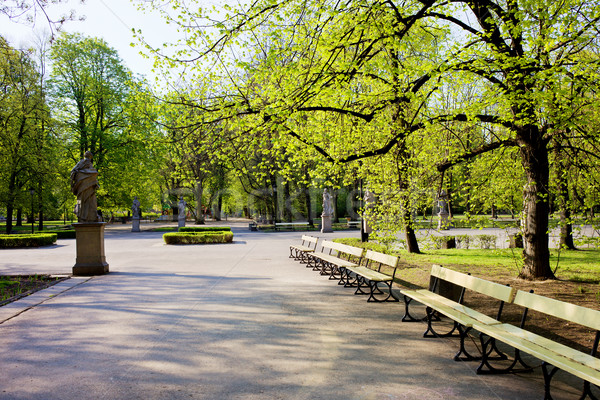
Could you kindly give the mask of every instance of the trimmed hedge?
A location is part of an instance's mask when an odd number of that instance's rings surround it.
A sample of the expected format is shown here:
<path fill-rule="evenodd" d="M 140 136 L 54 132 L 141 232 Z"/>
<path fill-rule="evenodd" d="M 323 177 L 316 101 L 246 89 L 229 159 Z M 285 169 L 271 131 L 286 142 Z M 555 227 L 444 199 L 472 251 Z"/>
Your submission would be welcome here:
<path fill-rule="evenodd" d="M 53 233 L 57 234 L 57 238 L 60 239 L 72 239 L 76 238 L 76 231 L 73 229 L 69 230 L 44 230 L 43 233 Z"/>
<path fill-rule="evenodd" d="M 203 226 L 198 226 L 196 227 L 182 227 L 177 230 L 180 232 L 227 232 L 231 231 L 231 227 L 225 227 Z"/>
<path fill-rule="evenodd" d="M 26 234 L 4 235 L 0 235 L 0 248 L 8 248 L 31 247 L 47 246 L 55 243 L 57 239 L 57 233 L 39 233 L 37 234 Z"/>
<path fill-rule="evenodd" d="M 233 233 L 221 231 L 222 232 L 189 232 L 167 233 L 162 236 L 166 244 L 206 244 L 227 243 L 231 243 L 233 240 Z"/>

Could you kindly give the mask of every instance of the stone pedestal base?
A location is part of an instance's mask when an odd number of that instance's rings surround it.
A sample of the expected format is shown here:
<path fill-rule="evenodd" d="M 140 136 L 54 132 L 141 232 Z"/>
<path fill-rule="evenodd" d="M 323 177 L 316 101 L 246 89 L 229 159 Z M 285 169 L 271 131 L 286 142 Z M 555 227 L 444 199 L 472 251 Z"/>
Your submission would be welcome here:
<path fill-rule="evenodd" d="M 133 218 L 132 221 L 132 227 L 131 231 L 134 232 L 140 232 L 140 219 L 138 218 Z"/>
<path fill-rule="evenodd" d="M 104 230 L 106 223 L 102 222 L 90 223 L 74 223 L 73 226 L 76 232 L 76 263 L 73 268 L 73 275 L 80 276 L 88 276 L 105 274 L 109 272 L 109 266 L 105 259 L 104 246 Z"/>
<path fill-rule="evenodd" d="M 321 233 L 328 233 L 333 232 L 332 225 L 331 216 L 322 215 L 322 222 L 321 229 Z"/>
<path fill-rule="evenodd" d="M 179 218 L 178 221 L 178 228 L 185 227 L 185 218 Z"/>
<path fill-rule="evenodd" d="M 447 212 L 442 212 L 438 213 L 438 230 L 448 230 L 450 227 L 449 217 L 449 213 Z"/>

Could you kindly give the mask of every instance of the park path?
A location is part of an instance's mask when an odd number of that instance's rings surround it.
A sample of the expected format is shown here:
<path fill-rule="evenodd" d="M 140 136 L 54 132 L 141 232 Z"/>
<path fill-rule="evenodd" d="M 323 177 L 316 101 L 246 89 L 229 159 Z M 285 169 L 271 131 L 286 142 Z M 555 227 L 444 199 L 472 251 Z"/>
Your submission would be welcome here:
<path fill-rule="evenodd" d="M 0 399 L 78 399 L 480 399 L 542 399 L 543 393 L 541 374 L 477 377 L 474 363 L 457 363 L 451 360 L 457 345 L 453 339 L 422 339 L 423 323 L 401 323 L 403 308 L 399 303 L 373 304 L 288 258 L 288 244 L 298 242 L 300 232 L 272 233 L 250 232 L 241 225 L 235 230 L 235 244 L 203 246 L 165 246 L 158 232 L 131 233 L 122 227 L 107 228 L 106 255 L 111 272 L 105 276 L 71 279 L 0 310 Z M 0 273 L 70 273 L 75 258 L 74 240 L 62 240 L 54 247 L 24 250 L 0 250 Z M 348 232 L 319 235 L 323 237 L 349 236 Z"/>

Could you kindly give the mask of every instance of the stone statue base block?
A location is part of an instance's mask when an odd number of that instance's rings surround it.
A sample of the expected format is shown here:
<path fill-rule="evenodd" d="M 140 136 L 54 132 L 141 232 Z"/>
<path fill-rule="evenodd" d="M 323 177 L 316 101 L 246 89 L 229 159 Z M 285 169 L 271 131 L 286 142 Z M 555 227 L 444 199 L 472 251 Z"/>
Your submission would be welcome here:
<path fill-rule="evenodd" d="M 104 231 L 106 223 L 102 222 L 92 222 L 90 223 L 74 223 L 73 226 L 76 232 L 76 263 L 73 268 L 73 275 L 78 276 L 88 276 L 105 274 L 109 272 L 109 266 L 105 259 L 104 244 Z"/>
<path fill-rule="evenodd" d="M 178 219 L 178 228 L 185 227 L 185 222 L 187 221 L 183 218 L 179 218 L 181 219 Z"/>
<path fill-rule="evenodd" d="M 329 233 L 333 232 L 331 216 L 327 216 L 323 215 L 322 218 L 321 233 Z"/>
<path fill-rule="evenodd" d="M 132 232 L 140 232 L 140 219 L 138 218 L 133 218 L 132 221 Z"/>

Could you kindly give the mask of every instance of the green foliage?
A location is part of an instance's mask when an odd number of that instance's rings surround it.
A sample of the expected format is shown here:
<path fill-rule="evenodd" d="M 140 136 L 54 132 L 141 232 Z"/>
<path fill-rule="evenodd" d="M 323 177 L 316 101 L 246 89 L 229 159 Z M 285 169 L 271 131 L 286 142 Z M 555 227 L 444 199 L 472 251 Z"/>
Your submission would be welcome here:
<path fill-rule="evenodd" d="M 49 229 L 42 232 L 47 233 L 52 233 L 57 235 L 57 239 L 75 239 L 76 237 L 76 231 L 73 229 Z"/>
<path fill-rule="evenodd" d="M 143 83 L 138 81 L 124 65 L 117 52 L 100 39 L 87 37 L 77 34 L 61 34 L 51 48 L 52 70 L 50 85 L 55 116 L 60 125 L 63 144 L 68 155 L 65 167 L 70 169 L 83 155 L 87 149 L 94 154 L 94 166 L 99 172 L 98 206 L 105 213 L 131 206 L 134 194 L 139 197 L 143 209 L 150 209 L 159 203 L 158 172 L 162 165 L 163 151 L 161 134 L 155 122 L 155 100 Z"/>
<path fill-rule="evenodd" d="M 464 249 L 468 249 L 470 244 L 471 238 L 469 235 L 457 235 L 456 237 L 455 235 L 456 247 L 459 248 Z"/>
<path fill-rule="evenodd" d="M 337 238 L 332 241 L 344 244 L 369 250 L 380 252 L 386 254 L 398 255 L 400 251 L 391 249 L 384 244 L 373 242 L 363 242 L 357 238 Z"/>
<path fill-rule="evenodd" d="M 37 234 L 29 234 L 7 235 L 0 235 L 0 248 L 8 248 L 31 247 L 47 246 L 55 243 L 57 239 L 57 233 L 39 233 Z"/>
<path fill-rule="evenodd" d="M 478 235 L 474 237 L 477 239 L 479 243 L 479 247 L 482 249 L 486 249 L 495 248 L 496 246 L 496 239 L 497 239 L 495 235 Z"/>
<path fill-rule="evenodd" d="M 225 232 L 201 232 L 167 233 L 162 236 L 166 244 L 206 244 L 229 243 L 233 242 L 233 233 L 224 231 Z"/>
<path fill-rule="evenodd" d="M 231 227 L 227 227 L 205 226 L 185 226 L 187 227 L 182 227 L 178 228 L 179 233 L 180 232 L 220 232 L 231 231 Z"/>

